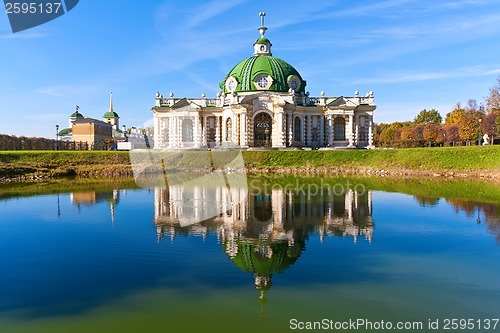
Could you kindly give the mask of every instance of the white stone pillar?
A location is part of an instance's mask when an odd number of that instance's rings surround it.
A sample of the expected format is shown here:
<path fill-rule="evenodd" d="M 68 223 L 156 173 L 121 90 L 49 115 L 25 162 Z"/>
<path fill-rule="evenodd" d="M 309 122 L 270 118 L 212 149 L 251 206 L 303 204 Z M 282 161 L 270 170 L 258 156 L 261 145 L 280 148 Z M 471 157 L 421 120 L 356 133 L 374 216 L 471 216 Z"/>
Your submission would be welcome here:
<path fill-rule="evenodd" d="M 293 116 L 290 112 L 287 116 L 287 130 L 288 142 L 287 146 L 290 147 L 293 145 Z"/>
<path fill-rule="evenodd" d="M 311 146 L 312 140 L 312 116 L 310 115 L 308 116 L 307 117 L 308 121 L 307 122 L 307 145 L 310 146 Z"/>
<path fill-rule="evenodd" d="M 174 119 L 171 115 L 168 119 L 169 119 L 169 148 L 173 148 L 175 145 L 176 136 L 175 133 L 175 128 Z"/>
<path fill-rule="evenodd" d="M 325 119 L 324 115 L 321 115 L 320 118 L 319 139 L 319 144 L 321 147 L 325 146 Z"/>
<path fill-rule="evenodd" d="M 240 121 L 241 141 L 241 146 L 246 147 L 248 147 L 247 128 L 248 128 L 247 123 L 247 116 L 246 112 L 244 112 L 241 114 Z"/>
<path fill-rule="evenodd" d="M 359 116 L 356 116 L 355 119 L 355 134 L 354 143 L 357 148 L 359 141 Z"/>
<path fill-rule="evenodd" d="M 331 115 L 329 115 L 327 119 L 328 119 L 328 146 L 334 146 L 333 135 L 333 116 Z"/>
<path fill-rule="evenodd" d="M 274 122 L 276 126 L 277 131 L 276 132 L 276 147 L 282 147 L 280 148 L 286 147 L 286 143 L 285 126 L 285 116 L 283 112 L 281 111 L 282 112 L 278 112 L 275 116 L 276 121 Z"/>
<path fill-rule="evenodd" d="M 196 115 L 194 118 L 194 136 L 195 148 L 199 148 L 201 145 L 201 130 L 200 126 L 199 115 Z"/>
<path fill-rule="evenodd" d="M 207 148 L 207 129 L 206 131 L 207 125 L 207 117 L 208 116 L 204 115 L 202 117 L 202 126 L 201 131 L 202 129 L 201 147 L 205 148 L 206 146 Z"/>
<path fill-rule="evenodd" d="M 348 144 L 349 149 L 354 147 L 354 137 L 353 124 L 354 118 L 353 114 L 349 114 L 349 119 L 346 130 L 346 134 L 348 137 L 349 146 Z"/>
<path fill-rule="evenodd" d="M 374 148 L 373 141 L 373 117 L 374 116 L 370 115 L 368 121 L 368 147 L 366 148 Z"/>
<path fill-rule="evenodd" d="M 227 118 L 225 117 L 221 117 L 222 121 L 222 138 L 221 142 L 227 142 Z"/>
<path fill-rule="evenodd" d="M 214 147 L 220 147 L 220 132 L 221 134 L 220 127 L 220 118 L 219 116 L 215 116 L 215 131 L 216 129 L 215 138 L 215 142 Z"/>
<path fill-rule="evenodd" d="M 177 147 L 183 148 L 182 135 L 182 123 L 183 119 L 179 117 L 178 116 L 176 120 L 177 126 Z"/>
<path fill-rule="evenodd" d="M 308 118 L 306 114 L 303 118 L 302 123 L 303 127 L 302 125 L 303 130 L 302 137 L 303 146 L 306 146 L 307 144 L 307 118 Z"/>

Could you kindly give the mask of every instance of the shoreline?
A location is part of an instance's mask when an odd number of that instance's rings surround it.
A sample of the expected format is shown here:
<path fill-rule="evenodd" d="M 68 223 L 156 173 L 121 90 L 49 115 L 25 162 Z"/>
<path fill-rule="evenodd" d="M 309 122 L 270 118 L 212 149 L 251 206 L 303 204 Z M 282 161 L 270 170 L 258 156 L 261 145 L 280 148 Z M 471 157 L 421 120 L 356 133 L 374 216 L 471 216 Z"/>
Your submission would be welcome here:
<path fill-rule="evenodd" d="M 485 180 L 500 184 L 500 146 L 484 147 L 424 148 L 391 150 L 305 151 L 242 151 L 246 172 L 250 175 L 310 175 L 340 177 L 356 177 L 431 178 L 477 180 Z M 6 183 L 75 177 L 83 179 L 116 179 L 133 177 L 133 172 L 129 152 L 91 151 L 0 151 L 0 183 Z M 184 154 L 176 165 L 190 165 L 197 156 Z"/>

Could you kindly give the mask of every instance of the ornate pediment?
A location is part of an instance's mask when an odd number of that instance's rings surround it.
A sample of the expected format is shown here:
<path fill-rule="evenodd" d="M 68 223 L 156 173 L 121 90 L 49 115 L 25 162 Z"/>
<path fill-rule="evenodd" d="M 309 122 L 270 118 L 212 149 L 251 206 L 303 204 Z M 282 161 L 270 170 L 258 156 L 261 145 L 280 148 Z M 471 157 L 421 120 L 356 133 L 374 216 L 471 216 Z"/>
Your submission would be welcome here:
<path fill-rule="evenodd" d="M 183 98 L 179 100 L 170 108 L 175 109 L 181 109 L 188 108 L 195 109 L 199 109 L 201 106 L 191 101 L 186 98 Z"/>
<path fill-rule="evenodd" d="M 358 105 L 351 100 L 352 99 L 347 99 L 342 96 L 341 96 L 332 101 L 326 105 L 329 108 L 350 108 L 348 109 L 354 108 Z"/>

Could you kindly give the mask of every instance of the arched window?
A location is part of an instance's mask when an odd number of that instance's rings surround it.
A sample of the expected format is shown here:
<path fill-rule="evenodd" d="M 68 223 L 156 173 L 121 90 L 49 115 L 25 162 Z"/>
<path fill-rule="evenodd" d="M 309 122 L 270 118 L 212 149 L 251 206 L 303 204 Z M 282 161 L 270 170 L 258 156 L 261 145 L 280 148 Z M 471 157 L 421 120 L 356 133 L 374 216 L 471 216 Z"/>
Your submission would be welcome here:
<path fill-rule="evenodd" d="M 359 141 L 368 141 L 368 124 L 367 117 L 365 116 L 360 116 L 358 121 L 359 121 L 358 125 L 359 131 Z"/>
<path fill-rule="evenodd" d="M 182 122 L 182 142 L 192 142 L 194 141 L 193 136 L 193 123 L 191 119 L 184 119 Z"/>
<path fill-rule="evenodd" d="M 226 141 L 232 141 L 232 119 L 230 118 L 228 118 L 226 122 Z"/>
<path fill-rule="evenodd" d="M 345 127 L 346 127 L 345 120 L 343 117 L 336 117 L 334 121 L 334 140 L 337 141 L 344 141 L 346 140 Z"/>
<path fill-rule="evenodd" d="M 302 141 L 302 136 L 303 128 L 301 118 L 297 116 L 296 118 L 295 116 L 294 129 L 294 141 Z"/>

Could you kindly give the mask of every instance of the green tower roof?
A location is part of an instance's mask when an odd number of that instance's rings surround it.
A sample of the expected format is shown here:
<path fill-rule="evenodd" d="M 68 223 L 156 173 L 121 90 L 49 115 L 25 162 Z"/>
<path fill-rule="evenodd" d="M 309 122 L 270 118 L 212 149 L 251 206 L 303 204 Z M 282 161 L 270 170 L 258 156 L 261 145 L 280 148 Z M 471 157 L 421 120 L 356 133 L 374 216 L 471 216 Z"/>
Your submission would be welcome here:
<path fill-rule="evenodd" d="M 112 111 L 109 111 L 105 113 L 103 117 L 106 118 L 119 118 L 119 116 L 116 112 Z"/>
<path fill-rule="evenodd" d="M 75 111 L 74 113 L 70 115 L 70 119 L 71 118 L 83 119 L 84 117 L 79 111 Z"/>

